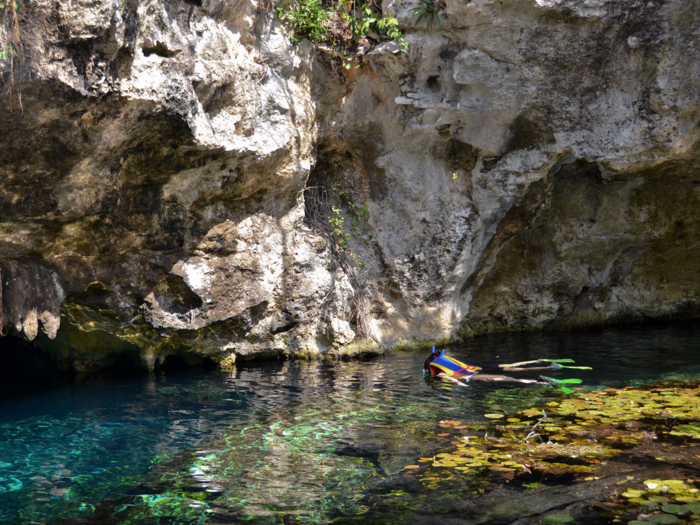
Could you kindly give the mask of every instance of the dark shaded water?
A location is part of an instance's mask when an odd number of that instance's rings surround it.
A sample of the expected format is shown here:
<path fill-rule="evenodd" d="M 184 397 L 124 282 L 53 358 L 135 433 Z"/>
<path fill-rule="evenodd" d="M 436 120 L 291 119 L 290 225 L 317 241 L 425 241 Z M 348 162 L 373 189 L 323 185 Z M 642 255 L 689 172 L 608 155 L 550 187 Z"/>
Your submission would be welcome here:
<path fill-rule="evenodd" d="M 435 453 L 436 445 L 430 437 L 436 422 L 443 419 L 482 420 L 485 413 L 507 413 L 562 395 L 551 388 L 539 386 L 521 388 L 479 383 L 459 387 L 439 382 L 427 383 L 420 371 L 427 352 L 391 354 L 365 362 L 291 362 L 243 363 L 234 373 L 194 371 L 153 377 L 103 380 L 81 385 L 64 385 L 17 397 L 4 389 L 0 404 L 0 523 L 237 523 L 244 520 L 259 523 L 290 522 L 326 523 L 336 520 L 393 522 L 390 499 L 378 505 L 380 495 L 400 493 L 405 482 L 400 471 L 422 455 Z M 585 388 L 618 387 L 662 378 L 677 379 L 700 377 L 700 324 L 607 330 L 592 333 L 516 334 L 478 338 L 447 352 L 473 365 L 540 358 L 574 358 L 578 364 L 595 367 L 593 371 L 563 370 L 546 374 L 557 378 L 580 377 Z M 394 517 L 398 523 L 402 509 L 396 507 Z"/>

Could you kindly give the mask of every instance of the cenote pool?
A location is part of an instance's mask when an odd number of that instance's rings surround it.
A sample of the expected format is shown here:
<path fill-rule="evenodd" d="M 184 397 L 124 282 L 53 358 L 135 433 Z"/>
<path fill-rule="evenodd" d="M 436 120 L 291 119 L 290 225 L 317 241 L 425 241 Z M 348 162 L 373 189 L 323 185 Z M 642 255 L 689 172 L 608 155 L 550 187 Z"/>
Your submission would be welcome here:
<path fill-rule="evenodd" d="M 546 374 L 558 378 L 582 378 L 581 389 L 570 395 L 548 386 L 519 387 L 482 383 L 461 387 L 448 383 L 426 381 L 421 372 L 427 352 L 403 352 L 359 362 L 305 362 L 283 361 L 241 363 L 234 372 L 194 371 L 126 379 L 105 379 L 84 384 L 66 384 L 0 399 L 0 523 L 86 524 L 273 523 L 533 523 L 572 517 L 580 523 L 626 522 L 664 516 L 683 522 L 692 521 L 696 477 L 698 396 L 700 324 L 603 330 L 593 333 L 516 334 L 482 337 L 448 349 L 449 354 L 475 365 L 540 358 L 572 358 L 594 370 L 561 370 Z M 679 479 L 671 491 L 642 484 L 645 479 Z M 649 381 L 682 381 L 647 387 Z M 523 442 L 538 421 L 535 437 Z"/>

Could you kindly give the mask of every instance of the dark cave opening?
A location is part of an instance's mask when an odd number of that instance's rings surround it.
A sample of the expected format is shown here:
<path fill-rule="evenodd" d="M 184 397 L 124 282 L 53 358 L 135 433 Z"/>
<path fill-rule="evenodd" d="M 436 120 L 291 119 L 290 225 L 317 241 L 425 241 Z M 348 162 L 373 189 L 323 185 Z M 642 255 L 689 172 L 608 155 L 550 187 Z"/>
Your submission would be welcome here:
<path fill-rule="evenodd" d="M 70 379 L 70 375 L 60 370 L 47 351 L 39 345 L 25 340 L 18 336 L 9 335 L 0 338 L 0 400 L 25 395 L 57 385 Z"/>

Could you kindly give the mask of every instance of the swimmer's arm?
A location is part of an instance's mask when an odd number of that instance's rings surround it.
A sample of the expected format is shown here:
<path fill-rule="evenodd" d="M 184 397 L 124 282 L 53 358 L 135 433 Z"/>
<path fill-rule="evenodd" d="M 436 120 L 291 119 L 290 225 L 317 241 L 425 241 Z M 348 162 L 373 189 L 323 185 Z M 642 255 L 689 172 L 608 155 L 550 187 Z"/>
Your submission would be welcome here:
<path fill-rule="evenodd" d="M 541 383 L 540 381 L 532 379 L 523 379 L 506 376 L 502 375 L 482 374 L 477 374 L 471 377 L 476 381 L 499 382 L 506 382 L 526 384 L 534 384 Z"/>
<path fill-rule="evenodd" d="M 467 386 L 465 383 L 453 377 L 447 375 L 443 373 L 439 373 L 436 377 L 443 379 L 447 379 L 456 383 L 460 385 L 461 386 Z"/>

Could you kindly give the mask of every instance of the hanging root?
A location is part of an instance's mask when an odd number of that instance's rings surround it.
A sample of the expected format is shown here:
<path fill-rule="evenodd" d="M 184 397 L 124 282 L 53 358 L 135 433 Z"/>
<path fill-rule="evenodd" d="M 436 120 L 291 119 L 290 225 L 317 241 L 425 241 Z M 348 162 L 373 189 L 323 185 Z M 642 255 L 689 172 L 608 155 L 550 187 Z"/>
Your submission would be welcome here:
<path fill-rule="evenodd" d="M 15 86 L 15 75 L 18 75 L 20 85 L 23 76 L 23 42 L 21 37 L 20 22 L 17 10 L 19 6 L 17 2 L 11 0 L 4 3 L 4 9 L 0 10 L 0 22 L 4 27 L 4 31 L 0 31 L 0 35 L 5 35 L 0 42 L 0 60 L 9 63 L 9 73 L 8 71 L 9 82 L 3 77 L 3 82 L 6 86 L 6 96 L 10 96 L 13 92 L 17 94 L 19 106 L 22 110 L 21 86 Z"/>
<path fill-rule="evenodd" d="M 354 267 L 345 250 L 339 243 L 328 220 L 332 213 L 332 202 L 324 186 L 309 186 L 304 189 L 305 199 L 305 216 L 307 224 L 318 233 L 322 234 L 328 239 L 332 254 L 334 258 L 349 280 L 353 290 L 353 317 L 355 321 L 357 334 L 360 338 L 377 340 L 369 320 L 364 289 L 358 280 Z"/>

